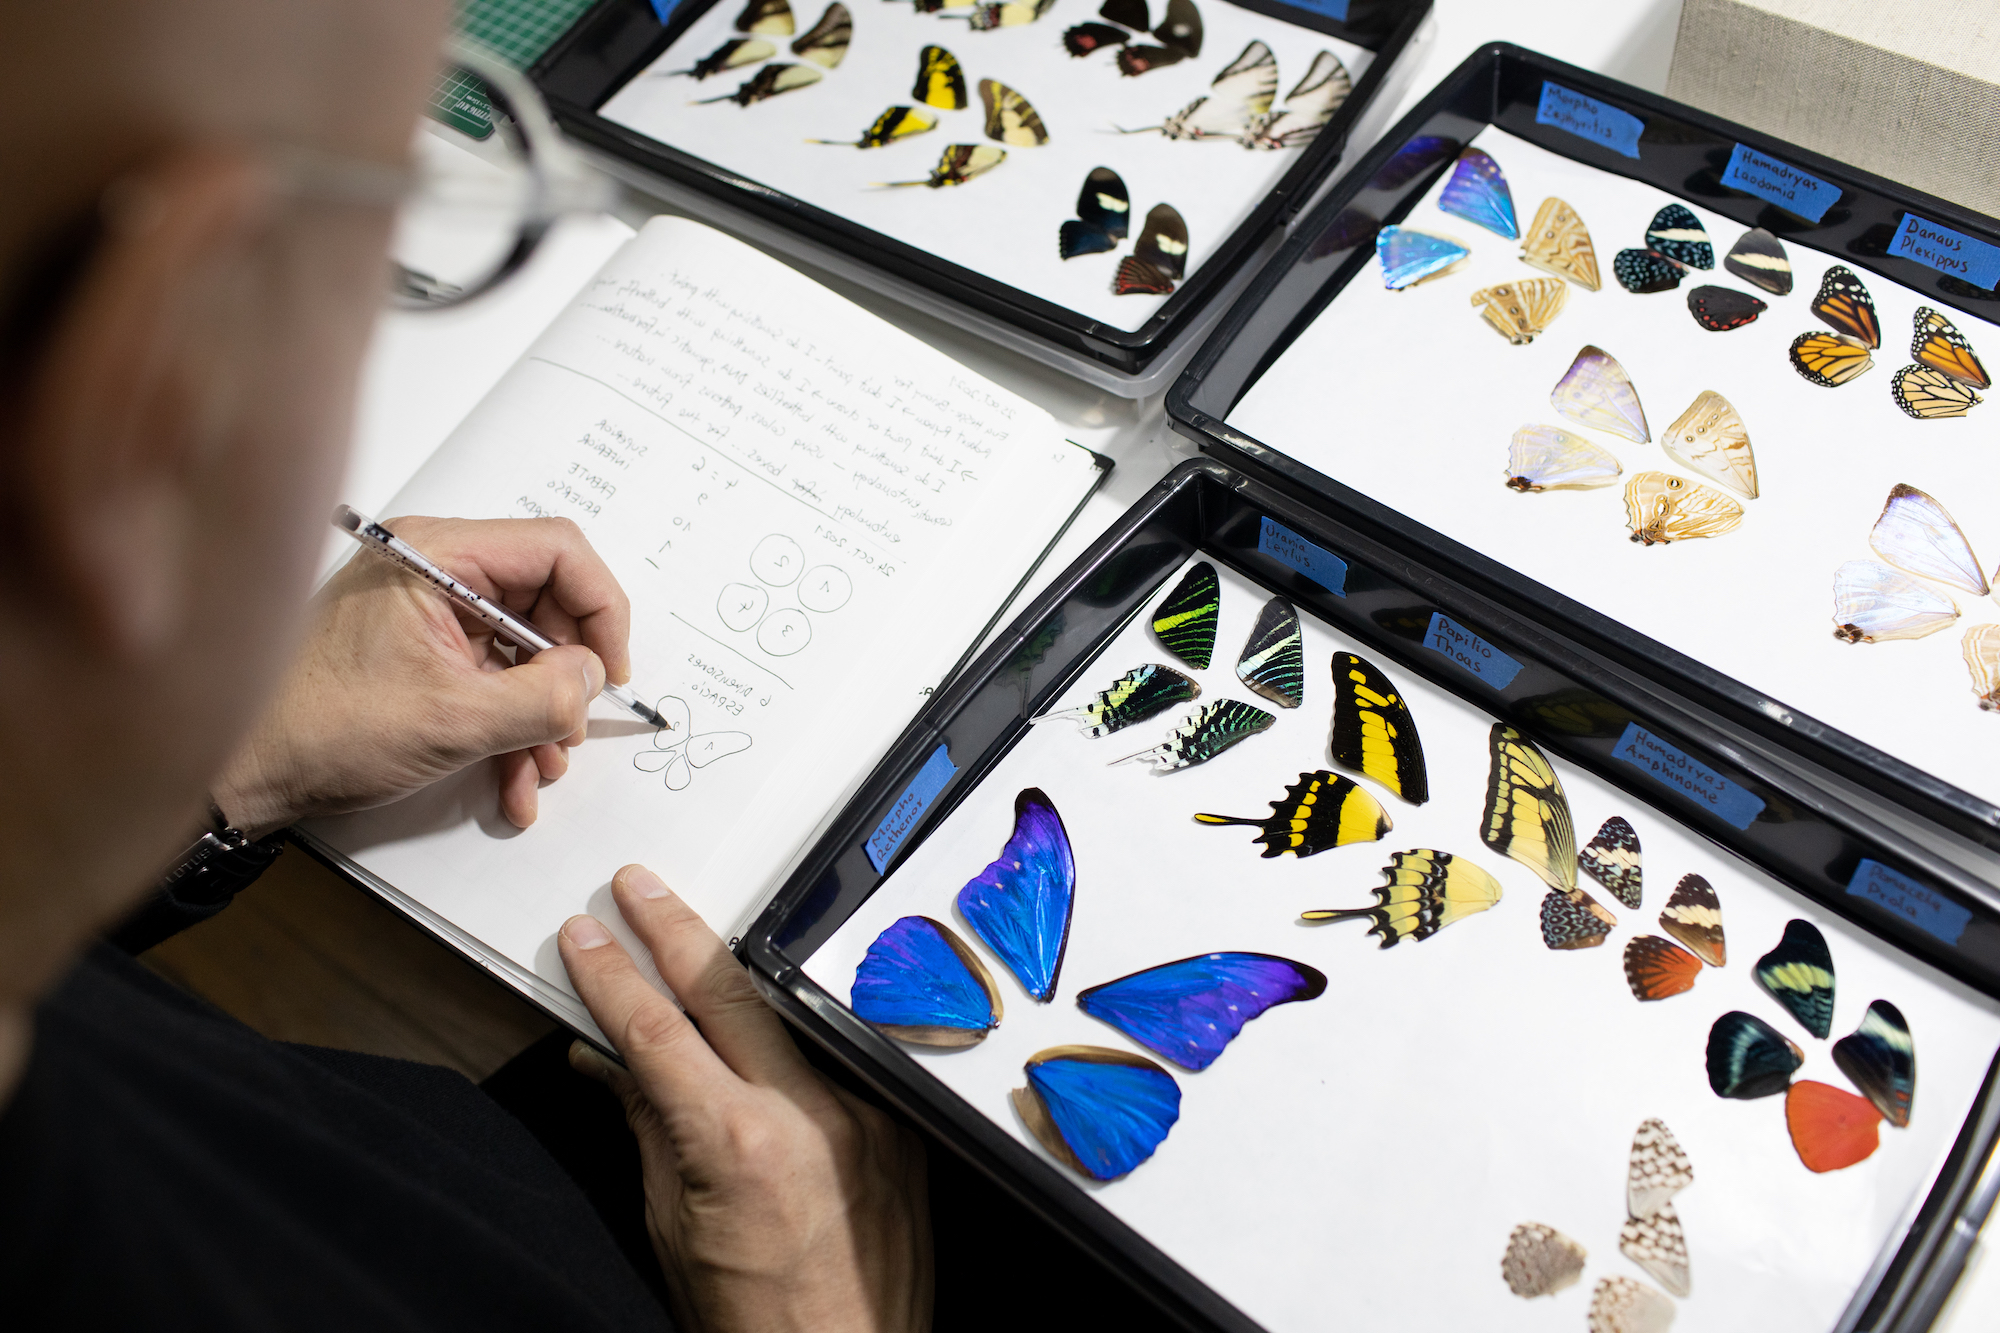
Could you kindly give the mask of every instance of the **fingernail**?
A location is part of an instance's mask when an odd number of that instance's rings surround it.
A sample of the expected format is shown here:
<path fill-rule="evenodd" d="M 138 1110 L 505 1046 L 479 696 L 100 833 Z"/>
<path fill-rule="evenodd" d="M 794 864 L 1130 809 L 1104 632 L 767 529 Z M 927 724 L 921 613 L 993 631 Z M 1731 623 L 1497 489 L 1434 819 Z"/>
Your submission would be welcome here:
<path fill-rule="evenodd" d="M 595 698 L 601 691 L 605 682 L 605 671 L 601 659 L 594 653 L 587 653 L 583 668 L 588 697 Z"/>
<path fill-rule="evenodd" d="M 627 877 L 627 882 L 631 889 L 644 899 L 655 900 L 671 896 L 671 890 L 655 873 L 642 866 L 634 866 Z"/>
<path fill-rule="evenodd" d="M 563 933 L 575 947 L 586 950 L 595 949 L 611 942 L 612 937 L 606 928 L 594 918 L 588 915 L 578 915 L 569 919 L 562 928 Z"/>

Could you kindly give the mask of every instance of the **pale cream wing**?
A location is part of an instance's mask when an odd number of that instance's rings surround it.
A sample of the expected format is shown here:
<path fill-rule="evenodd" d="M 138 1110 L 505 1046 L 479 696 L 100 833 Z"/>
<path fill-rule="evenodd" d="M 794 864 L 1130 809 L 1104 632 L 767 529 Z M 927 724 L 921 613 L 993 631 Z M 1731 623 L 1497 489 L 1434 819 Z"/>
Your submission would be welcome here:
<path fill-rule="evenodd" d="M 1759 495 L 1756 465 L 1748 432 L 1737 410 L 1721 394 L 1704 390 L 1661 437 L 1661 445 L 1669 455 L 1690 468 L 1753 499 Z"/>
<path fill-rule="evenodd" d="M 1648 546 L 1682 540 L 1723 535 L 1740 526 L 1744 513 L 1742 506 L 1724 493 L 1665 472 L 1649 471 L 1634 475 L 1624 492 L 1632 541 Z"/>

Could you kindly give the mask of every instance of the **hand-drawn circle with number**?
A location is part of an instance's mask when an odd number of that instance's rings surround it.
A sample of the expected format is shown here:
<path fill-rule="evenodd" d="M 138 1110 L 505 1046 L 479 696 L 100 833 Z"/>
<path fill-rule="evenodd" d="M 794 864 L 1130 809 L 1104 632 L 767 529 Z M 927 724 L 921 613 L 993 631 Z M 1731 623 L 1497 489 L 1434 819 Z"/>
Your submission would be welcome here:
<path fill-rule="evenodd" d="M 797 594 L 799 601 L 807 610 L 823 613 L 837 611 L 850 599 L 853 589 L 852 581 L 845 571 L 834 565 L 821 565 L 807 571 L 800 583 Z"/>
<path fill-rule="evenodd" d="M 724 586 L 719 596 L 716 609 L 720 619 L 727 628 L 734 631 L 747 631 L 755 626 L 768 608 L 769 597 L 765 589 L 751 584 L 733 582 Z"/>
<path fill-rule="evenodd" d="M 752 572 L 761 582 L 772 587 L 787 587 L 796 580 L 804 568 L 804 553 L 796 542 L 781 534 L 773 534 L 760 541 L 751 554 L 749 564 Z"/>
<path fill-rule="evenodd" d="M 809 618 L 802 612 L 792 608 L 784 608 L 773 612 L 758 626 L 757 645 L 771 656 L 789 656 L 803 649 L 810 642 L 811 630 Z"/>

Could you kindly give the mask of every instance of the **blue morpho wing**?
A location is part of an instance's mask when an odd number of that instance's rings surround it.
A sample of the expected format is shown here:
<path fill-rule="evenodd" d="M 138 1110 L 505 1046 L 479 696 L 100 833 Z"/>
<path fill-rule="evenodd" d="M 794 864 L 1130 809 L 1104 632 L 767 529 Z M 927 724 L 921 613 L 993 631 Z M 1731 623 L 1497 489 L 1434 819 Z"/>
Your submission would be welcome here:
<path fill-rule="evenodd" d="M 1467 257 L 1470 250 L 1445 238 L 1394 225 L 1382 227 L 1376 234 L 1377 256 L 1382 268 L 1385 286 L 1392 290 L 1399 290 L 1443 271 Z"/>
<path fill-rule="evenodd" d="M 1158 966 L 1079 992 L 1078 1006 L 1173 1062 L 1195 1072 L 1207 1068 L 1248 1023 L 1274 1005 L 1317 998 L 1326 988 L 1326 976 L 1310 966 L 1272 955 L 1246 952 L 1226 952 L 1201 955 Z"/>
<path fill-rule="evenodd" d="M 1503 172 L 1491 156 L 1480 150 L 1468 148 L 1459 158 L 1450 179 L 1441 193 L 1438 206 L 1444 212 L 1462 218 L 1510 240 L 1519 239 L 1519 230 L 1510 190 Z"/>
<path fill-rule="evenodd" d="M 1028 788 L 1017 794 L 1015 830 L 999 857 L 960 890 L 956 902 L 961 915 L 978 937 L 991 948 L 1033 997 L 1046 1003 L 1054 994 L 1066 946 L 1074 898 L 1075 868 L 1071 848 L 1060 816 L 1040 788 Z"/>
<path fill-rule="evenodd" d="M 1030 1089 L 1061 1143 L 1050 1143 L 1031 1115 L 1023 1114 L 1046 1147 L 1060 1158 L 1066 1154 L 1089 1176 L 1104 1182 L 1124 1175 L 1149 1158 L 1179 1118 L 1181 1092 L 1172 1076 L 1144 1058 L 1100 1047 L 1066 1046 L 1040 1051 L 1024 1066 Z"/>
<path fill-rule="evenodd" d="M 851 992 L 851 1007 L 858 1016 L 899 1039 L 923 1045 L 955 1047 L 975 1044 L 1001 1022 L 1002 1006 L 983 965 L 962 940 L 944 924 L 921 916 L 906 916 L 889 925 L 870 946 L 857 970 Z"/>

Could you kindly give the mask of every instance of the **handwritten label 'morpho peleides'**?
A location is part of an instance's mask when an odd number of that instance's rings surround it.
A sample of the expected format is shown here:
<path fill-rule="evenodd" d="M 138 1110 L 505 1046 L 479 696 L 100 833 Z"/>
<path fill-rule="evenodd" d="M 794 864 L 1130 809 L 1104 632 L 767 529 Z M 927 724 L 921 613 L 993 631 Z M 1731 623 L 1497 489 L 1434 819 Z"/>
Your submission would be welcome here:
<path fill-rule="evenodd" d="M 1434 611 L 1423 641 L 1424 647 L 1445 657 L 1456 665 L 1497 690 L 1507 689 L 1523 665 L 1501 651 L 1470 630 Z"/>
<path fill-rule="evenodd" d="M 1911 214 L 1905 214 L 1889 249 L 1890 256 L 1910 259 L 1988 292 L 2000 288 L 2000 248 L 1986 242 Z"/>
<path fill-rule="evenodd" d="M 1544 80 L 1535 118 L 1537 122 L 1587 140 L 1634 160 L 1640 157 L 1639 141 L 1645 123 L 1619 108 L 1553 82 Z"/>
<path fill-rule="evenodd" d="M 1818 223 L 1841 198 L 1842 190 L 1774 157 L 1760 153 L 1739 143 L 1735 145 L 1721 181 L 1724 185 L 1765 200 L 1809 222 Z"/>
<path fill-rule="evenodd" d="M 1971 918 L 1971 911 L 1926 886 L 1871 859 L 1862 858 L 1848 884 L 1848 894 L 1866 899 L 1881 908 L 1910 922 L 1948 944 L 1956 944 Z"/>
<path fill-rule="evenodd" d="M 878 873 L 884 872 L 901 845 L 939 793 L 957 771 L 948 754 L 947 745 L 940 744 L 866 842 L 866 854 Z"/>
<path fill-rule="evenodd" d="M 1613 750 L 1614 757 L 1635 767 L 1658 783 L 1742 831 L 1766 808 L 1764 800 L 1633 723 L 1628 723 Z"/>

